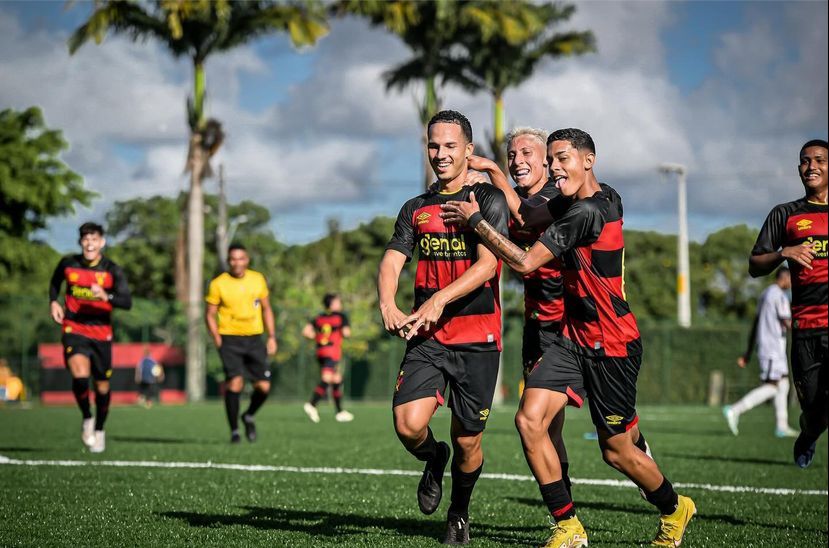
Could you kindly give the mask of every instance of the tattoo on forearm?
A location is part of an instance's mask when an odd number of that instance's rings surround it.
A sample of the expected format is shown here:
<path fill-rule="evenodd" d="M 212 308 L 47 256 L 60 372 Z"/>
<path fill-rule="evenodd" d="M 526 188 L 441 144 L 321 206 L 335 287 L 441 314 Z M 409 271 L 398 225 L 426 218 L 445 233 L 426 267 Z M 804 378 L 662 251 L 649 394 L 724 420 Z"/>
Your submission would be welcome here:
<path fill-rule="evenodd" d="M 496 230 L 486 221 L 482 219 L 475 228 L 475 231 L 494 254 L 505 261 L 510 265 L 518 265 L 523 264 L 528 252 L 514 244 L 506 237 Z"/>

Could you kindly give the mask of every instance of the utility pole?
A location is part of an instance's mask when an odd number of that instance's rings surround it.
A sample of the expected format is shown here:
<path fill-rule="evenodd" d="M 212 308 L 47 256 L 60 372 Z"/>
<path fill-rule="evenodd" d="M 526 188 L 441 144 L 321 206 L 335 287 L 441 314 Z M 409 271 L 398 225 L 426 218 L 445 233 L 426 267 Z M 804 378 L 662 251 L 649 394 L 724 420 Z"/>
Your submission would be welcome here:
<path fill-rule="evenodd" d="M 661 164 L 660 171 L 666 175 L 675 173 L 677 177 L 678 205 L 678 260 L 677 283 L 677 301 L 678 325 L 687 328 L 691 326 L 690 272 L 689 263 L 687 216 L 687 200 L 686 179 L 687 171 L 685 166 L 680 164 Z"/>

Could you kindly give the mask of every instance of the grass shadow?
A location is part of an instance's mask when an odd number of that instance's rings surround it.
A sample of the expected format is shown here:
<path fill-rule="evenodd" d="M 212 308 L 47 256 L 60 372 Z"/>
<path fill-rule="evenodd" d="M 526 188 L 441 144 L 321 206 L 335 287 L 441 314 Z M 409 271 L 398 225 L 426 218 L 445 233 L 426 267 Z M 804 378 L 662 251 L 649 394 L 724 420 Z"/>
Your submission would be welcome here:
<path fill-rule="evenodd" d="M 108 436 L 110 440 L 114 441 L 130 443 L 143 443 L 166 444 L 216 444 L 221 443 L 217 440 L 183 438 L 171 438 L 147 436 L 125 436 L 114 435 L 112 436 Z"/>
<path fill-rule="evenodd" d="M 750 457 L 731 456 L 723 455 L 698 455 L 683 453 L 661 453 L 661 456 L 680 459 L 736 463 L 782 466 L 791 467 L 795 466 L 791 461 L 784 459 L 769 459 Z"/>

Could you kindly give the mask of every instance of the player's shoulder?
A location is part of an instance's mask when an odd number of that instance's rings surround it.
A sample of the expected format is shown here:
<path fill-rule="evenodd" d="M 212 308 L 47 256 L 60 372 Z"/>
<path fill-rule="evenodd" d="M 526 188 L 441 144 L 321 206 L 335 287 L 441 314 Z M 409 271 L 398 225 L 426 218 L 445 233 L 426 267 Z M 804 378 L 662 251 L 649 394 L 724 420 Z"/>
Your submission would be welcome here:
<path fill-rule="evenodd" d="M 534 195 L 548 200 L 552 200 L 560 196 L 562 196 L 560 190 L 557 188 L 553 179 L 548 178 L 543 187 Z"/>
<path fill-rule="evenodd" d="M 99 263 L 99 267 L 104 270 L 117 272 L 121 272 L 121 267 L 114 261 L 106 255 L 102 255 L 101 259 Z"/>
<path fill-rule="evenodd" d="M 261 282 L 267 281 L 263 273 L 250 269 L 246 270 L 246 276 L 250 276 L 251 281 L 257 281 L 255 282 L 263 281 Z"/>
<path fill-rule="evenodd" d="M 82 255 L 76 254 L 68 254 L 61 257 L 58 262 L 57 267 L 58 269 L 63 268 L 74 266 L 79 266 L 81 263 Z"/>
<path fill-rule="evenodd" d="M 805 197 L 790 201 L 778 204 L 773 207 L 769 213 L 769 217 L 787 217 L 799 211 L 807 208 L 808 202 Z"/>
<path fill-rule="evenodd" d="M 489 183 L 477 183 L 469 187 L 470 191 L 475 193 L 476 198 L 479 202 L 481 199 L 497 199 L 505 200 L 505 195 L 501 190 Z"/>

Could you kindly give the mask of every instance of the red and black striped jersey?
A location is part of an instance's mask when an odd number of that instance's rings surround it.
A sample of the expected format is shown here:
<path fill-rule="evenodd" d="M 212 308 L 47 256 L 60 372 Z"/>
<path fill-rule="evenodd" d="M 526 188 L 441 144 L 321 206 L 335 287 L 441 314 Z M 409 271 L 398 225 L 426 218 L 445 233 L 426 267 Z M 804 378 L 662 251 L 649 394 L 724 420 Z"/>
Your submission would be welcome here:
<path fill-rule="evenodd" d="M 62 258 L 51 277 L 49 292 L 50 301 L 58 301 L 62 283 L 66 283 L 65 302 L 65 312 L 62 328 L 63 332 L 82 336 L 95 340 L 108 341 L 112 340 L 111 314 L 114 307 L 125 309 L 130 309 L 132 302 L 126 277 L 120 267 L 106 257 L 101 257 L 99 261 L 93 264 L 87 263 L 81 254 Z M 107 301 L 96 299 L 93 295 L 91 288 L 95 284 L 101 286 L 109 296 Z"/>
<path fill-rule="evenodd" d="M 589 198 L 573 201 L 560 217 L 555 220 L 539 239 L 554 255 L 562 260 L 565 308 L 562 323 L 563 340 L 571 343 L 574 350 L 592 357 L 627 357 L 641 354 L 642 347 L 636 320 L 625 298 L 623 277 L 624 269 L 623 207 L 621 199 L 614 189 L 603 184 L 600 191 Z"/>
<path fill-rule="evenodd" d="M 829 228 L 828 214 L 829 210 L 828 205 L 809 201 L 805 198 L 778 205 L 770 212 L 762 228 L 751 254 L 760 255 L 778 251 L 784 248 L 808 243 L 816 251 L 809 270 L 795 261 L 788 261 L 792 276 L 792 310 L 793 328 L 797 330 L 810 330 L 815 329 L 824 334 L 829 326 L 829 289 L 827 285 L 827 244 Z"/>
<path fill-rule="evenodd" d="M 347 315 L 341 312 L 333 312 L 327 311 L 318 315 L 309 322 L 315 330 L 316 354 L 317 358 L 328 358 L 337 361 L 341 359 L 342 353 L 343 328 L 350 326 Z"/>
<path fill-rule="evenodd" d="M 523 275 L 524 290 L 525 318 L 545 322 L 560 322 L 564 311 L 563 288 L 560 259 L 556 258 L 534 271 Z M 546 228 L 525 226 L 520 225 L 510 216 L 509 225 L 510 241 L 527 250 L 535 243 Z M 557 199 L 561 196 L 553 181 L 549 179 L 539 192 L 528 198 L 521 193 L 520 189 L 515 189 L 524 199 L 534 201 L 540 199 L 546 201 Z"/>
<path fill-rule="evenodd" d="M 445 224 L 440 216 L 442 204 L 452 200 L 461 201 L 468 200 L 469 192 L 473 190 L 484 219 L 506 237 L 509 212 L 503 193 L 489 184 L 475 184 L 450 194 L 431 190 L 406 202 L 397 217 L 394 233 L 385 249 L 398 251 L 411 260 L 416 248 L 418 260 L 415 281 L 415 298 L 414 309 L 418 308 L 435 293 L 458 279 L 478 258 L 479 236 L 470 228 Z M 444 345 L 463 350 L 483 351 L 501 349 L 501 313 L 499 295 L 500 260 L 496 275 L 465 296 L 446 306 L 439 322 L 425 333 L 425 338 L 432 338 Z"/>

